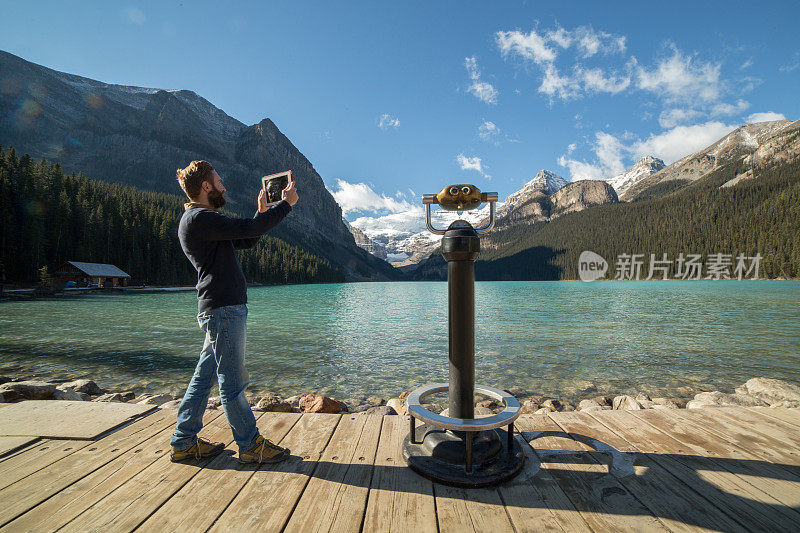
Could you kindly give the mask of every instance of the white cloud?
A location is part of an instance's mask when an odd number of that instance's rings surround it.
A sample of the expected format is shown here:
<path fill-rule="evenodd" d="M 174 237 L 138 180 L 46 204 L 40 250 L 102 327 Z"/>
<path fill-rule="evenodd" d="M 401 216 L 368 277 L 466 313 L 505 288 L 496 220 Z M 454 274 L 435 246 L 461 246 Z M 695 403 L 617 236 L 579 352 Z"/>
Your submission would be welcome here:
<path fill-rule="evenodd" d="M 580 95 L 580 87 L 576 80 L 569 76 L 562 76 L 554 65 L 550 64 L 545 69 L 544 76 L 540 85 L 537 91 L 551 97 L 556 96 L 563 100 L 568 100 L 576 98 Z"/>
<path fill-rule="evenodd" d="M 678 49 L 673 47 L 673 56 L 658 61 L 654 68 L 650 69 L 639 66 L 636 71 L 637 77 L 637 87 L 643 90 L 650 91 L 662 97 L 668 102 L 696 101 L 711 102 L 718 99 L 722 90 L 720 78 L 721 64 L 701 61 L 693 57 L 682 54 Z"/>
<path fill-rule="evenodd" d="M 485 103 L 496 104 L 499 92 L 491 84 L 480 80 L 481 73 L 478 67 L 476 56 L 466 57 L 464 63 L 472 83 L 468 86 L 467 91 L 471 93 Z"/>
<path fill-rule="evenodd" d="M 627 149 L 620 139 L 612 135 L 605 132 L 596 132 L 596 142 L 594 150 L 601 165 L 605 172 L 611 175 L 617 175 L 625 171 L 625 166 L 623 162 L 623 154 Z"/>
<path fill-rule="evenodd" d="M 664 128 L 671 128 L 684 123 L 690 122 L 703 114 L 695 109 L 687 108 L 673 108 L 662 111 L 658 119 L 659 125 Z"/>
<path fill-rule="evenodd" d="M 573 39 L 578 49 L 580 50 L 583 57 L 590 57 L 600 52 L 606 54 L 621 53 L 625 51 L 626 47 L 625 43 L 626 39 L 624 36 L 617 36 L 601 31 L 596 31 L 590 27 L 582 26 L 577 28 L 573 32 Z"/>
<path fill-rule="evenodd" d="M 467 157 L 462 153 L 457 156 L 456 160 L 462 170 L 475 171 L 479 172 L 481 174 L 486 178 L 492 177 L 486 173 L 484 169 L 482 160 L 479 156 Z"/>
<path fill-rule="evenodd" d="M 594 141 L 591 146 L 594 157 L 593 161 L 580 160 L 567 157 L 575 151 L 574 144 L 569 145 L 566 154 L 559 157 L 558 164 L 569 169 L 572 180 L 581 179 L 608 179 L 625 172 L 631 163 L 649 155 L 662 159 L 666 165 L 709 146 L 735 129 L 737 125 L 727 125 L 717 121 L 710 121 L 705 123 L 686 126 L 680 125 L 659 133 L 652 134 L 645 139 L 635 137 L 628 133 L 618 136 L 603 132 L 596 132 Z"/>
<path fill-rule="evenodd" d="M 786 120 L 785 115 L 775 112 L 769 111 L 771 112 L 761 112 L 753 113 L 747 117 L 748 123 L 752 123 L 772 121 Z"/>
<path fill-rule="evenodd" d="M 383 194 L 379 195 L 367 183 L 351 183 L 341 179 L 337 179 L 337 189 L 330 191 L 336 201 L 341 207 L 344 214 L 355 212 L 378 212 L 382 211 L 397 212 L 407 211 L 411 205 L 406 200 L 398 200 Z"/>
<path fill-rule="evenodd" d="M 601 68 L 594 68 L 592 69 L 577 69 L 577 75 L 582 79 L 584 89 L 588 92 L 604 92 L 614 95 L 625 90 L 630 86 L 631 80 L 630 74 L 624 75 L 620 75 L 615 72 L 607 75 Z"/>
<path fill-rule="evenodd" d="M 800 51 L 796 51 L 792 56 L 791 60 L 787 63 L 779 67 L 778 71 L 785 72 L 791 72 L 797 69 L 800 65 Z"/>
<path fill-rule="evenodd" d="M 658 134 L 651 134 L 647 139 L 635 142 L 630 148 L 631 153 L 636 160 L 647 155 L 652 155 L 663 160 L 667 165 L 671 163 L 706 147 L 733 131 L 738 126 L 724 124 L 718 121 L 709 121 L 704 123 L 687 126 L 678 126 Z"/>
<path fill-rule="evenodd" d="M 478 127 L 478 134 L 481 139 L 488 141 L 496 141 L 500 134 L 500 130 L 497 125 L 490 121 L 484 120 L 482 124 Z"/>
<path fill-rule="evenodd" d="M 710 112 L 712 116 L 728 116 L 743 112 L 751 106 L 747 101 L 740 99 L 735 104 L 721 103 L 717 103 L 712 107 Z"/>
<path fill-rule="evenodd" d="M 144 25 L 147 19 L 145 14 L 141 9 L 132 6 L 125 9 L 125 15 L 131 23 L 140 26 Z"/>
<path fill-rule="evenodd" d="M 547 46 L 545 38 L 537 33 L 536 29 L 532 29 L 529 33 L 526 34 L 518 30 L 510 31 L 498 31 L 495 35 L 495 40 L 504 58 L 510 55 L 517 55 L 526 60 L 531 60 L 539 64 L 553 62 L 557 55 L 556 51 Z"/>
<path fill-rule="evenodd" d="M 594 162 L 581 161 L 576 159 L 571 159 L 567 157 L 577 148 L 574 142 L 567 147 L 567 154 L 560 156 L 558 161 L 561 166 L 569 169 L 572 180 L 585 179 L 600 179 L 617 175 L 625 171 L 625 165 L 623 160 L 629 149 L 619 138 L 605 132 L 595 132 L 595 141 L 592 148 L 596 158 Z"/>
<path fill-rule="evenodd" d="M 739 70 L 743 70 L 751 67 L 754 63 L 752 56 L 740 65 Z"/>
<path fill-rule="evenodd" d="M 400 124 L 399 119 L 387 113 L 383 113 L 379 118 L 378 121 L 378 127 L 383 130 L 386 130 L 390 128 L 398 128 Z"/>
<path fill-rule="evenodd" d="M 571 178 L 572 181 L 586 179 L 592 179 L 594 180 L 603 179 L 603 170 L 597 165 L 572 159 L 568 159 L 563 155 L 558 158 L 559 165 L 569 169 Z"/>

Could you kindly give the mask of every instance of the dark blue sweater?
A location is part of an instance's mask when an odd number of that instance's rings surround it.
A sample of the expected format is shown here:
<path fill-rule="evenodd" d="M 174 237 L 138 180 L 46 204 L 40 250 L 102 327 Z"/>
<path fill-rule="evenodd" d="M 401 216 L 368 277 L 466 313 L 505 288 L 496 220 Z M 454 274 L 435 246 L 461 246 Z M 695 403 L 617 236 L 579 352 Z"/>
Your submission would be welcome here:
<path fill-rule="evenodd" d="M 282 200 L 263 213 L 258 213 L 251 219 L 232 218 L 218 213 L 211 209 L 188 204 L 179 224 L 178 233 L 181 246 L 185 254 L 198 272 L 198 281 L 196 286 L 198 293 L 198 312 L 208 311 L 215 308 L 246 303 L 247 299 L 245 278 L 234 250 L 249 248 L 255 245 L 259 237 L 279 223 L 291 210 L 290 204 Z"/>

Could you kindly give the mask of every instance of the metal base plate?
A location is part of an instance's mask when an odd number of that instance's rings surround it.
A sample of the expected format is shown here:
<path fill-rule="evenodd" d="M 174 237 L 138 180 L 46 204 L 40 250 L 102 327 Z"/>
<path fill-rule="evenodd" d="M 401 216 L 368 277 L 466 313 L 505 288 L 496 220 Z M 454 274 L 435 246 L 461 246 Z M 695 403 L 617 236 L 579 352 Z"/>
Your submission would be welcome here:
<path fill-rule="evenodd" d="M 489 430 L 496 435 L 475 436 L 476 444 L 482 440 L 491 443 L 491 448 L 500 447 L 497 453 L 486 456 L 475 449 L 474 459 L 471 473 L 466 471 L 466 463 L 461 461 L 455 462 L 449 452 L 449 460 L 436 453 L 436 446 L 426 441 L 425 437 L 429 432 L 432 439 L 441 439 L 441 429 L 427 424 L 416 427 L 415 444 L 411 443 L 410 434 L 406 436 L 403 445 L 403 454 L 409 467 L 421 475 L 435 482 L 458 487 L 469 488 L 483 487 L 499 484 L 515 476 L 521 469 L 525 459 L 523 450 L 515 438 L 510 453 L 507 447 L 507 433 L 504 429 Z M 452 441 L 447 444 L 452 447 Z"/>

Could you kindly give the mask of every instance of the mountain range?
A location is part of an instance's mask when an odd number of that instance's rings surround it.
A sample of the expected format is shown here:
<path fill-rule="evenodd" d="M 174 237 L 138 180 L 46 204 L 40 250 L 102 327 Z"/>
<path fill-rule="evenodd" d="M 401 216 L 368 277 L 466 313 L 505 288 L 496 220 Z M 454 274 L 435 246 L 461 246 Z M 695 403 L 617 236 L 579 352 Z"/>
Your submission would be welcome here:
<path fill-rule="evenodd" d="M 251 216 L 255 211 L 260 176 L 291 169 L 301 200 L 287 219 L 270 234 L 329 260 L 349 280 L 388 280 L 397 277 L 391 265 L 360 249 L 342 219 L 342 212 L 313 166 L 269 118 L 248 126 L 235 119 L 192 91 L 115 85 L 52 70 L 0 50 L 0 145 L 60 164 L 68 172 L 79 172 L 90 178 L 132 185 L 141 189 L 182 195 L 175 178 L 176 170 L 197 159 L 209 160 L 225 181 L 228 201 L 226 208 L 241 216 Z"/>
<path fill-rule="evenodd" d="M 132 185 L 140 189 L 179 194 L 174 171 L 194 159 L 210 159 L 225 180 L 230 210 L 241 216 L 252 216 L 261 175 L 291 169 L 302 199 L 291 216 L 270 234 L 330 262 L 345 280 L 441 279 L 440 238 L 426 231 L 423 206 L 412 206 L 409 212 L 345 222 L 340 208 L 309 161 L 268 118 L 248 127 L 192 91 L 114 85 L 48 69 L 0 50 L 0 145 L 60 164 L 66 170 L 95 179 Z M 575 276 L 567 270 L 577 247 L 606 246 L 608 252 L 617 252 L 621 243 L 651 242 L 657 248 L 678 239 L 710 248 L 728 237 L 730 247 L 740 241 L 710 213 L 741 221 L 737 236 L 759 231 L 766 236 L 741 241 L 751 252 L 760 243 L 769 243 L 771 272 L 794 271 L 794 255 L 800 254 L 799 232 L 789 231 L 787 198 L 793 198 L 800 148 L 800 123 L 785 120 L 744 125 L 706 148 L 668 165 L 653 156 L 644 157 L 627 171 L 607 180 L 569 181 L 545 169 L 497 206 L 497 226 L 482 239 L 481 270 L 484 279 L 550 279 Z M 488 216 L 488 206 L 463 214 L 468 221 L 479 225 Z M 456 214 L 434 210 L 433 223 L 445 228 Z M 530 269 L 531 261 L 559 267 Z M 679 214 L 697 224 L 675 233 L 686 224 Z M 700 214 L 689 211 L 701 203 L 706 207 Z M 667 220 L 676 228 L 665 233 Z"/>

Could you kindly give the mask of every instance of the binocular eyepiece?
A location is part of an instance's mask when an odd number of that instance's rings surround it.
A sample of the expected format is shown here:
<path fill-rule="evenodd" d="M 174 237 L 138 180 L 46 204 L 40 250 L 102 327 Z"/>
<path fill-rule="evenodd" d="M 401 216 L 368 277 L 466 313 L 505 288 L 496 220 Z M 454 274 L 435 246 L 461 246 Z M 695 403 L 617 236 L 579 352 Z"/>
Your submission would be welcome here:
<path fill-rule="evenodd" d="M 423 203 L 426 207 L 426 223 L 428 230 L 435 234 L 443 235 L 446 230 L 440 230 L 431 225 L 431 205 L 438 204 L 446 211 L 469 211 L 477 208 L 483 203 L 490 202 L 490 219 L 488 224 L 480 228 L 475 228 L 475 232 L 482 233 L 488 232 L 493 226 L 495 221 L 495 204 L 498 200 L 498 194 L 494 192 L 482 192 L 475 186 L 471 184 L 455 184 L 444 187 L 438 194 L 423 194 Z"/>

